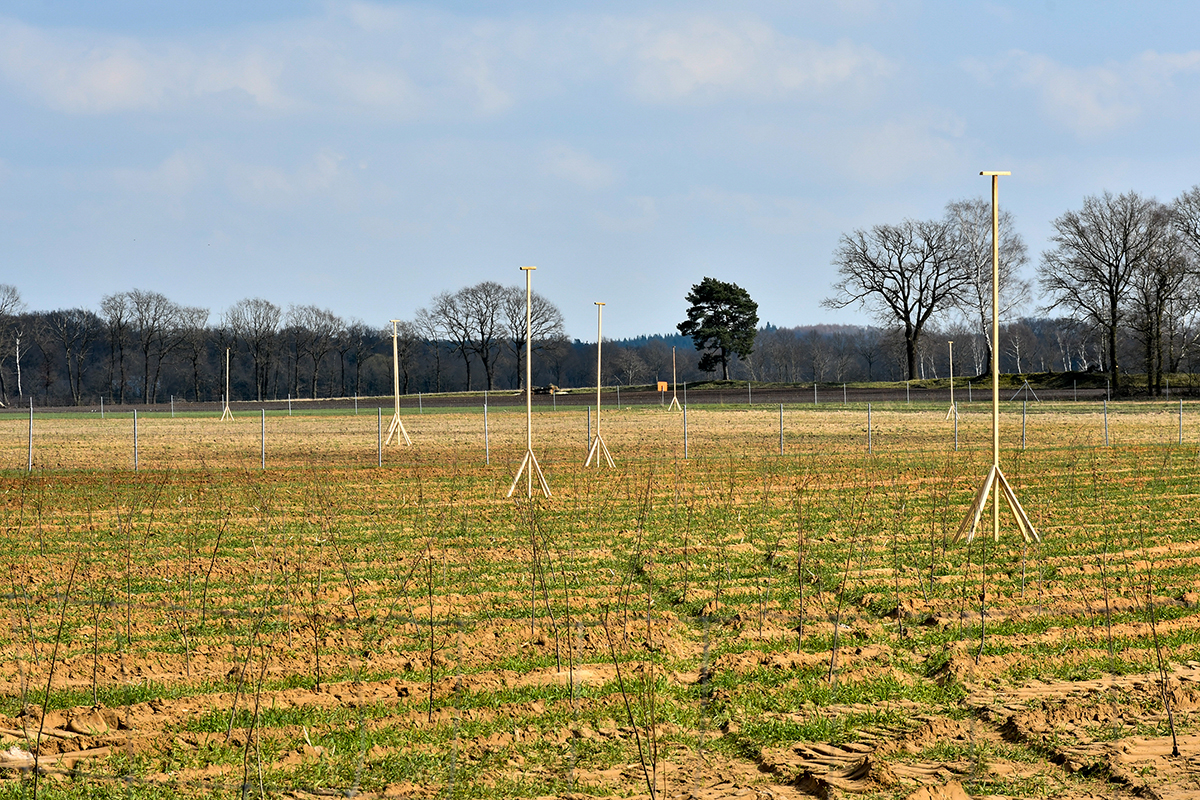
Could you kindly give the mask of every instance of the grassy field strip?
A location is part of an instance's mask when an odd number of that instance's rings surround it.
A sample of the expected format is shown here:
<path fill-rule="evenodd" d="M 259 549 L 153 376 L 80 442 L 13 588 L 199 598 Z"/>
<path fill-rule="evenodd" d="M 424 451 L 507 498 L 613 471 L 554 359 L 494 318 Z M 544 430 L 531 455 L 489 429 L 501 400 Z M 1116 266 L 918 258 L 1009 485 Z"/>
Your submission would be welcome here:
<path fill-rule="evenodd" d="M 223 423 L 214 416 L 143 414 L 138 419 L 138 466 L 142 469 L 249 469 L 261 466 L 262 422 L 258 414 L 246 414 Z M 421 465 L 449 459 L 466 464 L 519 461 L 525 450 L 525 417 L 513 408 L 489 412 L 486 450 L 482 412 L 407 414 L 405 424 L 417 446 L 413 449 L 385 447 L 384 463 Z M 266 455 L 268 466 L 308 465 L 373 466 L 378 460 L 378 419 L 374 412 L 289 416 L 284 411 L 267 415 Z M 134 449 L 132 416 L 34 416 L 34 466 L 44 469 L 132 469 Z M 688 409 L 688 455 L 698 457 L 778 455 L 779 451 L 779 412 L 777 407 L 716 408 L 699 406 Z M 1105 442 L 1104 414 L 1091 403 L 1087 411 L 1072 403 L 1032 404 L 1024 423 L 1018 404 L 1006 404 L 1002 421 L 1002 446 L 1013 451 L 1027 448 L 1103 446 Z M 788 456 L 818 450 L 854 453 L 867 449 L 866 408 L 829 406 L 792 406 L 784 409 L 784 451 Z M 654 408 L 603 411 L 604 436 L 611 451 L 629 461 L 683 457 L 683 415 Z M 954 451 L 954 427 L 943 408 L 894 406 L 872 409 L 872 448 L 882 451 Z M 1108 442 L 1112 446 L 1173 445 L 1179 441 L 1177 408 L 1167 404 L 1112 405 L 1109 411 Z M 534 418 L 535 451 L 549 464 L 569 464 L 585 457 L 588 447 L 587 409 L 565 407 L 558 411 L 538 411 Z M 23 470 L 28 463 L 28 418 L 0 416 L 0 466 Z M 960 404 L 958 440 L 959 450 L 990 449 L 991 422 L 986 404 Z M 1197 446 L 1200 433 L 1185 409 L 1184 443 Z"/>
<path fill-rule="evenodd" d="M 1163 412 L 1111 414 L 1119 446 L 1097 447 L 1093 414 L 1039 414 L 1026 431 L 1052 442 L 1019 451 L 1020 421 L 1006 420 L 1006 471 L 1044 542 L 1023 547 L 1007 519 L 1001 542 L 949 543 L 990 458 L 982 415 L 963 415 L 957 454 L 942 410 L 876 412 L 875 456 L 864 452 L 865 422 L 855 411 L 784 411 L 789 458 L 778 459 L 778 409 L 689 409 L 689 460 L 682 460 L 681 419 L 652 409 L 606 414 L 604 432 L 618 470 L 583 470 L 586 418 L 575 410 L 541 413 L 535 448 L 550 466 L 553 500 L 503 499 L 523 443 L 521 414 L 492 414 L 493 465 L 482 465 L 480 414 L 439 414 L 405 419 L 417 447 L 389 450 L 384 468 L 375 467 L 375 416 L 269 417 L 268 470 L 258 470 L 259 419 L 139 419 L 140 473 L 108 462 L 129 449 L 132 420 L 45 420 L 35 444 L 57 463 L 3 475 L 7 625 L 0 641 L 0 744 L 31 748 L 40 727 L 42 755 L 97 752 L 38 788 L 43 796 L 83 797 L 96 788 L 147 798 L 169 790 L 231 795 L 323 790 L 440 796 L 650 795 L 769 788 L 782 796 L 843 790 L 903 798 L 921 785 L 958 779 L 972 792 L 1005 796 L 1104 794 L 1117 785 L 1161 786 L 1174 762 L 1140 743 L 1136 769 L 1092 741 L 1162 742 L 1169 729 L 1159 674 L 1165 674 L 1177 735 L 1192 736 L 1200 700 L 1187 665 L 1199 660 L 1200 466 L 1195 445 L 1163 446 Z M 1028 725 L 1013 709 L 1033 699 L 1065 710 Z M 4 419 L 4 458 L 19 458 L 21 426 Z M 0 792 L 29 793 L 31 775 L 14 771 Z M 1079 692 L 1035 692 L 1042 685 L 1080 686 Z"/>

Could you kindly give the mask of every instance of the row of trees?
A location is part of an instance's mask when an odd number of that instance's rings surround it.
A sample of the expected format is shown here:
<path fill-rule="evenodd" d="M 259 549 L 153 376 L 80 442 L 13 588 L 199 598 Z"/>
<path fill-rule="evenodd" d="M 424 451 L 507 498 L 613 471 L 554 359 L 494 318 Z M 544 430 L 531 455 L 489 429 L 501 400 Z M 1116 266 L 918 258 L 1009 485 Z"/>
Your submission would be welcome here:
<path fill-rule="evenodd" d="M 105 396 L 112 403 L 155 404 L 170 396 L 200 400 L 218 400 L 224 393 L 225 360 L 229 355 L 232 398 L 254 399 L 391 394 L 392 327 L 377 328 L 313 305 L 282 307 L 262 298 L 247 298 L 232 305 L 212 324 L 209 309 L 180 305 L 159 292 L 136 289 L 104 296 L 97 311 L 81 308 L 29 313 L 16 287 L 0 284 L 0 402 L 8 404 L 13 396 L 37 395 L 48 401 L 82 404 Z M 479 377 L 487 388 L 494 388 L 498 369 L 511 368 L 512 381 L 521 386 L 526 330 L 524 289 L 487 282 L 439 295 L 411 321 L 395 322 L 405 392 L 413 375 L 431 373 L 423 389 L 470 388 Z M 536 293 L 532 298 L 533 348 L 544 353 L 567 345 L 559 309 Z M 462 357 L 459 368 L 442 361 L 455 355 Z"/>
<path fill-rule="evenodd" d="M 701 358 L 679 359 L 681 379 L 741 376 L 758 380 L 850 380 L 937 375 L 938 340 L 955 339 L 973 374 L 987 373 L 996 354 L 1011 358 L 1016 369 L 1058 364 L 1064 370 L 1103 366 L 1115 391 L 1121 389 L 1121 364 L 1141 359 L 1151 394 L 1161 394 L 1166 375 L 1191 367 L 1200 333 L 1200 185 L 1167 204 L 1133 193 L 1093 196 L 1054 221 L 1055 235 L 1040 261 L 1036 277 L 1048 300 L 1044 312 L 1066 311 L 1068 319 L 1026 319 L 1008 324 L 1005 342 L 991 343 L 991 206 L 985 199 L 950 202 L 940 218 L 874 226 L 843 235 L 833 258 L 839 276 L 825 305 L 838 309 L 857 303 L 874 311 L 882 324 L 879 328 L 758 329 L 757 306 L 742 287 L 707 277 L 685 297 L 691 305 L 676 337 L 652 337 L 625 343 L 608 353 L 609 380 L 625 383 L 669 376 L 664 355 L 690 337 Z M 312 305 L 282 308 L 263 298 L 247 298 L 226 309 L 214 323 L 208 309 L 180 305 L 160 293 L 136 289 L 104 296 L 98 308 L 27 312 L 15 287 L 0 284 L 0 402 L 28 394 L 80 404 L 102 395 L 118 403 L 157 403 L 168 395 L 217 400 L 224 390 L 224 361 L 230 354 L 231 396 L 252 399 L 389 394 L 391 379 L 390 337 L 396 333 L 403 392 L 523 387 L 527 297 L 523 288 L 487 281 L 436 296 L 410 320 L 397 320 L 381 329 Z M 567 341 L 559 308 L 535 292 L 529 297 L 538 383 L 585 385 L 595 379 L 579 341 Z M 1001 317 L 1011 320 L 1030 302 L 1032 284 L 1021 275 L 1029 254 L 1010 214 L 999 217 Z M 903 375 L 893 375 L 897 347 Z"/>
<path fill-rule="evenodd" d="M 869 308 L 888 328 L 895 327 L 902 331 L 908 377 L 918 378 L 918 354 L 922 335 L 930 324 L 939 321 L 946 325 L 967 326 L 986 346 L 984 371 L 990 370 L 991 353 L 992 244 L 991 240 L 992 210 L 988 200 L 976 199 L 949 202 L 941 218 L 929 220 L 907 219 L 898 224 L 877 225 L 868 230 L 859 229 L 841 237 L 833 262 L 840 274 L 832 295 L 823 302 L 827 307 L 842 308 L 855 304 Z M 1019 273 L 1028 262 L 1027 248 L 1010 213 L 1002 212 L 999 219 L 1001 316 L 1007 317 L 1030 300 L 1031 286 Z"/>
<path fill-rule="evenodd" d="M 233 305 L 213 326 L 188 327 L 195 314 L 143 327 L 137 312 L 129 316 L 122 331 L 104 315 L 79 309 L 48 312 L 19 312 L 7 317 L 0 370 L 8 398 L 35 395 L 39 404 L 95 404 L 102 395 L 110 403 L 165 402 L 169 397 L 215 401 L 223 394 L 226 347 L 231 352 L 232 399 L 245 400 L 309 396 L 391 395 L 391 328 L 377 329 L 360 323 L 342 324 L 326 310 L 296 307 L 285 311 L 263 299 L 248 299 Z M 780 328 L 768 324 L 756 330 L 753 350 L 729 364 L 729 377 L 774 382 L 899 380 L 908 376 L 905 334 L 898 328 L 831 326 Z M 1000 367 L 1007 372 L 1089 370 L 1106 361 L 1108 338 L 1102 329 L 1067 318 L 1030 319 L 1010 323 L 1001 328 Z M 681 334 L 605 342 L 603 381 L 627 386 L 671 379 L 673 362 L 678 365 L 678 379 L 691 383 L 725 373 L 719 358 L 705 371 L 689 356 L 693 342 Z M 473 387 L 489 385 L 481 358 L 462 359 L 462 341 L 424 337 L 415 331 L 415 322 L 397 324 L 402 391 L 408 393 L 466 389 L 469 368 Z M 983 374 L 990 351 L 987 341 L 962 324 L 947 326 L 934 322 L 927 327 L 917 349 L 917 378 L 945 378 L 949 369 L 947 340 L 954 340 L 955 375 Z M 533 379 L 537 385 L 588 386 L 595 382 L 595 344 L 556 338 L 537 341 L 542 354 L 534 360 Z M 494 390 L 518 390 L 524 370 L 511 343 L 506 343 L 490 356 Z M 1142 344 L 1123 331 L 1117 341 L 1119 359 L 1137 358 Z M 1195 371 L 1200 350 L 1188 348 L 1178 371 Z M 164 307 L 160 299 L 134 297 L 129 308 Z M 1193 342 L 1195 330 L 1184 333 Z"/>
<path fill-rule="evenodd" d="M 1048 301 L 1043 312 L 1065 311 L 1085 327 L 1105 334 L 1100 356 L 1115 391 L 1121 387 L 1122 337 L 1131 337 L 1138 342 L 1150 393 L 1162 394 L 1164 375 L 1178 370 L 1196 343 L 1197 314 L 1200 309 L 1200 189 L 1199 185 L 1167 204 L 1134 192 L 1117 195 L 1107 193 L 1086 198 L 1081 209 L 1067 212 L 1053 221 L 1055 233 L 1038 266 L 1037 279 Z M 921 337 L 931 323 L 968 329 L 988 347 L 983 369 L 988 371 L 993 347 L 990 341 L 992 244 L 990 202 L 980 199 L 949 203 L 941 218 L 880 225 L 843 235 L 832 260 L 840 275 L 824 305 L 835 309 L 857 304 L 872 310 L 885 325 L 903 333 L 908 376 L 917 378 Z M 1009 318 L 1030 301 L 1032 284 L 1019 274 L 1030 259 L 1010 213 L 1000 212 L 1000 317 Z"/>

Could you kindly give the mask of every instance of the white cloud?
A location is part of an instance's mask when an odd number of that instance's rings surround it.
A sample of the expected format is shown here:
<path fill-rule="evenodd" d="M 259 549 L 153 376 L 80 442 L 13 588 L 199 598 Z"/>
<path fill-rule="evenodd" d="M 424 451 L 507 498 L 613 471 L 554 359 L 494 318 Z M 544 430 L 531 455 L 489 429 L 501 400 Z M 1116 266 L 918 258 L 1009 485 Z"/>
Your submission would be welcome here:
<path fill-rule="evenodd" d="M 278 87 L 281 64 L 266 53 L 251 49 L 233 55 L 211 47 L 205 53 L 177 43 L 142 42 L 132 38 L 76 31 L 45 31 L 11 20 L 0 20 L 0 79 L 53 109 L 73 113 L 103 113 L 161 108 L 194 100 L 200 96 L 235 91 L 246 94 L 262 107 L 287 108 L 293 104 Z"/>
<path fill-rule="evenodd" d="M 205 178 L 208 173 L 208 163 L 199 153 L 179 151 L 169 156 L 152 169 L 133 169 L 121 168 L 114 170 L 114 181 L 119 187 L 139 193 L 148 193 L 175 196 L 186 194 Z"/>
<path fill-rule="evenodd" d="M 357 110 L 404 119 L 480 117 L 505 113 L 532 98 L 563 94 L 595 81 L 622 86 L 640 100 L 655 103 L 749 97 L 764 99 L 843 95 L 876 90 L 895 67 L 873 48 L 847 41 L 821 43 L 788 36 L 756 18 L 691 14 L 551 17 L 532 21 L 462 17 L 422 8 L 354 2 L 330 4 L 320 15 L 223 33 L 167 38 L 119 36 L 99 31 L 40 28 L 0 17 L 0 80 L 39 104 L 64 112 L 88 114 L 190 108 L 209 96 L 247 97 L 255 107 L 280 112 L 344 113 Z"/>
<path fill-rule="evenodd" d="M 832 215 L 818 203 L 791 196 L 729 191 L 714 187 L 706 187 L 694 193 L 694 198 L 702 206 L 716 212 L 723 219 L 742 219 L 749 227 L 768 233 L 782 235 L 795 235 L 802 231 L 818 229 L 833 222 Z"/>
<path fill-rule="evenodd" d="M 662 20 L 632 19 L 610 20 L 597 39 L 597 48 L 611 59 L 626 64 L 630 72 L 631 91 L 643 101 L 656 102 L 741 96 L 776 98 L 801 93 L 810 95 L 851 87 L 872 87 L 894 71 L 891 62 L 872 48 L 843 41 L 828 45 L 787 36 L 756 20 L 727 21 L 711 17 L 695 16 Z"/>
<path fill-rule="evenodd" d="M 615 170 L 609 165 L 580 150 L 564 145 L 558 145 L 551 148 L 546 154 L 544 161 L 544 169 L 547 174 L 563 179 L 589 190 L 595 190 L 605 188 L 613 184 L 615 180 Z"/>
<path fill-rule="evenodd" d="M 1016 51 L 996 65 L 973 69 L 983 78 L 999 76 L 1018 86 L 1030 88 L 1038 95 L 1042 114 L 1082 137 L 1094 136 L 1124 127 L 1139 119 L 1149 106 L 1180 88 L 1180 79 L 1200 73 L 1200 51 L 1165 55 L 1150 50 L 1126 61 L 1079 67 L 1064 65 L 1047 56 Z"/>
<path fill-rule="evenodd" d="M 623 200 L 623 213 L 611 214 L 605 211 L 597 211 L 594 216 L 597 225 L 600 229 L 610 233 L 621 233 L 644 232 L 651 230 L 659 219 L 658 202 L 651 196 L 631 196 Z"/>
<path fill-rule="evenodd" d="M 407 18 L 405 11 L 397 7 L 365 2 L 350 2 L 332 7 L 333 14 L 342 14 L 354 24 L 365 31 L 376 32 L 393 30 L 403 25 Z"/>
<path fill-rule="evenodd" d="M 836 132 L 837 137 L 824 142 L 825 153 L 847 175 L 866 184 L 895 183 L 919 176 L 922 181 L 940 181 L 957 174 L 967 174 L 979 168 L 969 165 L 970 142 L 964 141 L 965 122 L 953 114 L 928 110 L 926 114 L 891 118 L 871 125 Z"/>
<path fill-rule="evenodd" d="M 349 97 L 356 103 L 364 106 L 395 110 L 405 108 L 413 111 L 420 102 L 419 95 L 408 76 L 399 71 L 386 67 L 364 66 L 343 70 L 338 73 L 337 79 Z"/>
<path fill-rule="evenodd" d="M 346 169 L 346 156 L 330 149 L 322 149 L 291 170 L 272 165 L 232 163 L 224 164 L 225 178 L 235 196 L 248 205 L 270 207 L 288 206 L 305 202 L 315 197 L 324 197 L 332 193 L 339 194 L 344 184 L 355 179 Z"/>

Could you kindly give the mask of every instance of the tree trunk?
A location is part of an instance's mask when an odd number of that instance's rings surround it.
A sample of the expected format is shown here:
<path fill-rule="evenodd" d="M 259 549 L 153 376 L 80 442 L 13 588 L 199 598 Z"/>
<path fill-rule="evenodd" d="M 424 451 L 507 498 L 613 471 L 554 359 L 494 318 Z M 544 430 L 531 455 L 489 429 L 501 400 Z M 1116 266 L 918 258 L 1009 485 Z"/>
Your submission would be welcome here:
<path fill-rule="evenodd" d="M 906 348 L 907 370 L 908 379 L 915 379 L 917 374 L 917 343 L 916 336 L 911 333 L 906 332 L 905 344 Z"/>
<path fill-rule="evenodd" d="M 1108 348 L 1109 370 L 1112 391 L 1115 395 L 1119 388 L 1119 370 L 1116 352 L 1117 330 L 1116 326 L 1109 324 L 1107 331 L 1107 340 Z"/>

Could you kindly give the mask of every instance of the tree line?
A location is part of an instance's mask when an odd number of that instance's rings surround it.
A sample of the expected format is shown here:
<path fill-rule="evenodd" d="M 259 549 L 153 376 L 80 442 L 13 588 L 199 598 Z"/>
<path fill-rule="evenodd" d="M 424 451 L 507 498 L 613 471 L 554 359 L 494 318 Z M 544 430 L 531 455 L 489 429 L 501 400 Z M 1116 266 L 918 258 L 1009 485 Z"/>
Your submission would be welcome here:
<path fill-rule="evenodd" d="M 21 308 L 19 293 L 10 286 L 0 286 L 0 391 L 6 404 L 83 405 L 164 403 L 170 399 L 217 402 L 224 393 L 225 354 L 230 353 L 231 398 L 235 401 L 391 395 L 392 329 L 342 319 L 326 309 L 299 305 L 286 310 L 259 297 L 238 301 L 210 324 L 208 310 L 179 306 L 160 294 L 136 289 L 103 298 L 98 313 L 81 308 L 33 313 Z M 785 383 L 895 381 L 908 378 L 906 341 L 900 328 L 834 325 L 778 327 L 769 323 L 756 329 L 754 349 L 730 364 L 730 378 Z M 412 319 L 396 323 L 401 390 L 404 394 L 492 387 L 492 391 L 520 390 L 524 372 L 523 337 L 497 331 L 488 336 L 452 338 L 434 326 L 437 303 L 455 305 L 454 297 L 442 295 Z M 1062 318 L 1022 318 L 1001 327 L 1001 368 L 1008 372 L 1066 372 L 1098 369 L 1109 346 L 1105 334 L 1086 322 Z M 693 383 L 725 374 L 721 360 L 710 359 L 703 371 L 688 335 L 672 334 L 604 342 L 602 379 L 606 385 L 643 385 L 673 379 Z M 534 383 L 571 387 L 595 385 L 596 344 L 562 337 L 557 311 L 543 298 L 543 317 L 552 336 L 535 336 Z M 944 378 L 950 373 L 948 341 L 954 340 L 955 376 L 985 374 L 990 350 L 961 319 L 945 326 L 936 320 L 927 326 L 917 348 L 916 378 Z M 1142 343 L 1123 331 L 1116 342 L 1122 358 L 1135 358 Z M 1173 371 L 1195 372 L 1198 349 L 1189 346 Z M 476 350 L 491 340 L 486 365 Z"/>
<path fill-rule="evenodd" d="M 1140 361 L 1151 395 L 1162 394 L 1165 376 L 1190 364 L 1197 341 L 1197 315 L 1200 311 L 1200 189 L 1199 185 L 1167 203 L 1131 191 L 1117 196 L 1109 192 L 1085 198 L 1080 209 L 1068 211 L 1053 221 L 1054 234 L 1035 271 L 1046 300 L 1042 313 L 1065 312 L 1072 324 L 1061 326 L 1064 337 L 1099 339 L 1096 357 L 1115 391 L 1121 390 L 1122 362 Z M 939 218 L 878 225 L 842 235 L 832 262 L 839 276 L 825 305 L 838 309 L 857 304 L 873 312 L 885 327 L 903 337 L 908 377 L 919 377 L 921 340 L 929 325 L 963 329 L 975 349 L 983 348 L 982 371 L 990 370 L 992 298 L 991 202 L 980 199 L 951 202 Z M 1032 284 L 1019 274 L 1030 258 L 1011 214 L 1002 211 L 999 217 L 1001 318 L 1010 318 L 1030 303 Z M 1139 353 L 1131 359 L 1131 339 Z"/>
<path fill-rule="evenodd" d="M 16 286 L 0 284 L 0 403 L 31 397 L 48 404 L 93 404 L 102 397 L 114 404 L 156 404 L 175 398 L 200 401 L 220 400 L 224 395 L 227 357 L 231 400 L 366 396 L 392 394 L 392 325 L 379 328 L 314 305 L 280 306 L 264 298 L 247 298 L 233 304 L 214 319 L 211 310 L 177 303 L 160 292 L 136 289 L 103 296 L 96 309 L 78 308 L 29 312 Z M 485 282 L 438 295 L 412 319 L 394 323 L 403 392 L 521 386 L 526 330 L 524 289 Z M 536 292 L 531 298 L 534 351 L 553 354 L 570 345 L 563 331 L 561 311 Z M 542 365 L 535 375 L 544 381 L 552 370 Z"/>
<path fill-rule="evenodd" d="M 1020 273 L 1029 261 L 1028 250 L 1009 213 L 1000 214 L 1001 342 L 991 343 L 991 207 L 985 199 L 949 202 L 940 218 L 879 225 L 842 235 L 832 262 L 838 273 L 829 307 L 860 305 L 875 313 L 878 326 L 758 326 L 756 303 L 738 286 L 706 278 L 684 299 L 693 304 L 677 333 L 604 343 L 604 383 L 629 385 L 673 378 L 689 382 L 715 377 L 787 382 L 840 382 L 944 377 L 948 372 L 949 341 L 956 342 L 954 372 L 959 376 L 987 374 L 994 356 L 1008 372 L 1104 370 L 1115 392 L 1122 388 L 1123 365 L 1141 363 L 1149 393 L 1160 394 L 1171 373 L 1194 372 L 1200 329 L 1200 185 L 1168 203 L 1134 193 L 1094 195 L 1053 221 L 1054 235 L 1035 272 L 1046 301 L 1039 315 L 1019 316 L 1030 304 L 1034 284 Z M 437 295 L 411 318 L 377 327 L 314 305 L 282 307 L 264 298 L 245 298 L 219 313 L 178 303 L 158 292 L 136 289 L 103 296 L 96 309 L 27 310 L 16 287 L 0 283 L 0 403 L 34 399 L 43 404 L 156 404 L 171 398 L 216 401 L 224 395 L 227 353 L 232 401 L 391 395 L 393 323 L 402 393 L 522 389 L 525 330 L 525 288 L 486 281 Z M 551 300 L 531 294 L 533 379 L 536 385 L 585 386 L 595 384 L 595 344 L 567 338 L 561 312 Z"/>

